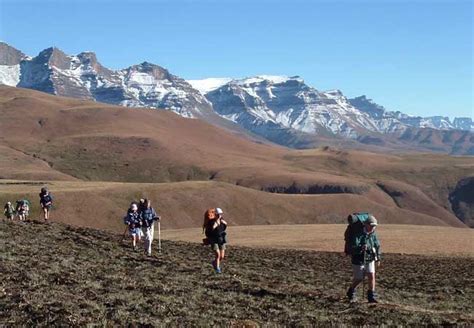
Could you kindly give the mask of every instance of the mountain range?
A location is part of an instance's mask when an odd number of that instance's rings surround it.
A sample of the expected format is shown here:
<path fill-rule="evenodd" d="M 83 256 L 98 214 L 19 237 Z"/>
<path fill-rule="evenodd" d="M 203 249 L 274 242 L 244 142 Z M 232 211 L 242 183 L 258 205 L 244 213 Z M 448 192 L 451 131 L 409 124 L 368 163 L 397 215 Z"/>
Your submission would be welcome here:
<path fill-rule="evenodd" d="M 474 154 L 474 124 L 472 118 L 455 118 L 452 122 L 447 116 L 421 117 L 408 115 L 397 111 L 390 111 L 365 96 L 349 99 L 340 90 L 320 91 L 308 85 L 298 76 L 291 77 L 264 75 L 242 79 L 220 78 L 187 81 L 154 64 L 146 62 L 118 70 L 112 70 L 101 65 L 93 52 L 85 52 L 71 56 L 54 47 L 43 50 L 36 57 L 31 57 L 5 43 L 0 43 L 0 84 L 37 90 L 57 95 L 130 107 L 141 107 L 170 110 L 186 118 L 196 118 L 231 129 L 245 130 L 275 143 L 295 148 L 310 148 L 323 145 L 340 145 L 353 148 L 435 151 L 453 154 Z"/>

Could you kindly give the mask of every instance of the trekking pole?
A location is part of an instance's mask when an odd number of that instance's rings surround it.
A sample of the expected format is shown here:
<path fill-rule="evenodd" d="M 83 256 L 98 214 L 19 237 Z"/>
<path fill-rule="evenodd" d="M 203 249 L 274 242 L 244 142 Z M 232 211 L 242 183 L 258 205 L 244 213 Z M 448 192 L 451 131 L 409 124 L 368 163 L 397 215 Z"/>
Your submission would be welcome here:
<path fill-rule="evenodd" d="M 159 220 L 158 223 L 158 252 L 161 253 L 161 225 Z"/>
<path fill-rule="evenodd" d="M 363 292 L 362 299 L 364 299 L 365 295 L 365 284 L 366 268 L 367 258 L 366 256 L 367 252 L 368 251 L 364 250 L 363 265 L 363 281 L 363 286 L 362 290 Z M 366 244 L 365 245 L 366 247 Z"/>

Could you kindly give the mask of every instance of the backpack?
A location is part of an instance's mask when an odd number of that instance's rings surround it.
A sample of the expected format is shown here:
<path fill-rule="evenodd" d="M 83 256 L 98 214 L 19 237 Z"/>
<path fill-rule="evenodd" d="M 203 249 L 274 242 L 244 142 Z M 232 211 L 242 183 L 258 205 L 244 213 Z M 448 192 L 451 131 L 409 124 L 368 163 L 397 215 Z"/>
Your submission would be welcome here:
<path fill-rule="evenodd" d="M 354 213 L 347 216 L 348 225 L 345 231 L 344 236 L 345 243 L 344 250 L 345 255 L 352 255 L 352 244 L 355 237 L 363 232 L 364 225 L 365 221 L 369 219 L 370 213 Z"/>
<path fill-rule="evenodd" d="M 15 210 L 18 212 L 21 211 L 22 208 L 24 204 L 24 201 L 22 200 L 17 200 L 16 202 L 16 206 Z"/>

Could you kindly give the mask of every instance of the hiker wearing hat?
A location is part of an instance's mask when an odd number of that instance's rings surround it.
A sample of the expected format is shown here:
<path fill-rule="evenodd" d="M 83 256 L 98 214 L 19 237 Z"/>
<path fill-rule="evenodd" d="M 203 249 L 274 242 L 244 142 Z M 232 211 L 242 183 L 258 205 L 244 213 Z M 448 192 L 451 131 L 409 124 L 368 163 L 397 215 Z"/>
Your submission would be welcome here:
<path fill-rule="evenodd" d="M 160 218 L 153 207 L 151 207 L 151 202 L 148 198 L 144 200 L 144 205 L 140 213 L 141 223 L 142 223 L 143 233 L 145 237 L 145 252 L 147 256 L 151 256 L 151 247 L 154 236 L 154 222 L 160 220 Z"/>
<path fill-rule="evenodd" d="M 11 202 L 8 201 L 5 205 L 4 208 L 4 214 L 7 219 L 13 221 L 14 217 L 14 209 L 11 203 Z"/>
<path fill-rule="evenodd" d="M 375 231 L 377 224 L 377 220 L 371 214 L 368 219 L 364 223 L 364 227 L 358 234 L 354 236 L 350 242 L 350 246 L 352 250 L 351 255 L 351 259 L 353 270 L 353 280 L 351 285 L 347 292 L 347 296 L 351 301 L 355 301 L 355 291 L 357 287 L 363 280 L 366 274 L 368 278 L 368 287 L 367 298 L 369 303 L 377 303 L 375 292 L 375 264 L 379 265 L 380 261 L 380 244 Z"/>
<path fill-rule="evenodd" d="M 46 187 L 42 187 L 39 195 L 40 199 L 40 205 L 43 211 L 43 215 L 45 223 L 46 222 L 48 222 L 49 216 L 50 211 L 52 206 L 52 197 Z"/>
<path fill-rule="evenodd" d="M 224 259 L 226 247 L 226 233 L 227 223 L 223 217 L 223 210 L 220 208 L 216 208 L 216 219 L 210 222 L 209 233 L 207 234 L 212 249 L 215 253 L 215 258 L 212 263 L 216 273 L 221 273 L 221 263 Z"/>
<path fill-rule="evenodd" d="M 137 250 L 137 241 L 140 241 L 142 236 L 141 223 L 140 215 L 138 211 L 138 205 L 136 202 L 132 202 L 126 216 L 124 218 L 124 224 L 126 224 L 128 228 L 128 232 L 132 239 L 132 243 L 134 250 Z"/>

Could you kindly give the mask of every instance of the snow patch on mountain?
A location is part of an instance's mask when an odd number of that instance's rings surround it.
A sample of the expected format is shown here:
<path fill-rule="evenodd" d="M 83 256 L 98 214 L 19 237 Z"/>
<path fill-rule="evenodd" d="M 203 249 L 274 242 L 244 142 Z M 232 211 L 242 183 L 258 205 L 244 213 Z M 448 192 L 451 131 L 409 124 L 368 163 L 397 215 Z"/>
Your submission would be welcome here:
<path fill-rule="evenodd" d="M 191 84 L 193 88 L 197 90 L 203 95 L 216 89 L 226 84 L 233 80 L 230 78 L 205 78 L 207 79 L 193 80 L 187 80 L 188 83 Z"/>
<path fill-rule="evenodd" d="M 18 65 L 0 65 L 0 84 L 11 86 L 17 86 L 20 80 L 20 64 L 16 64 Z"/>

